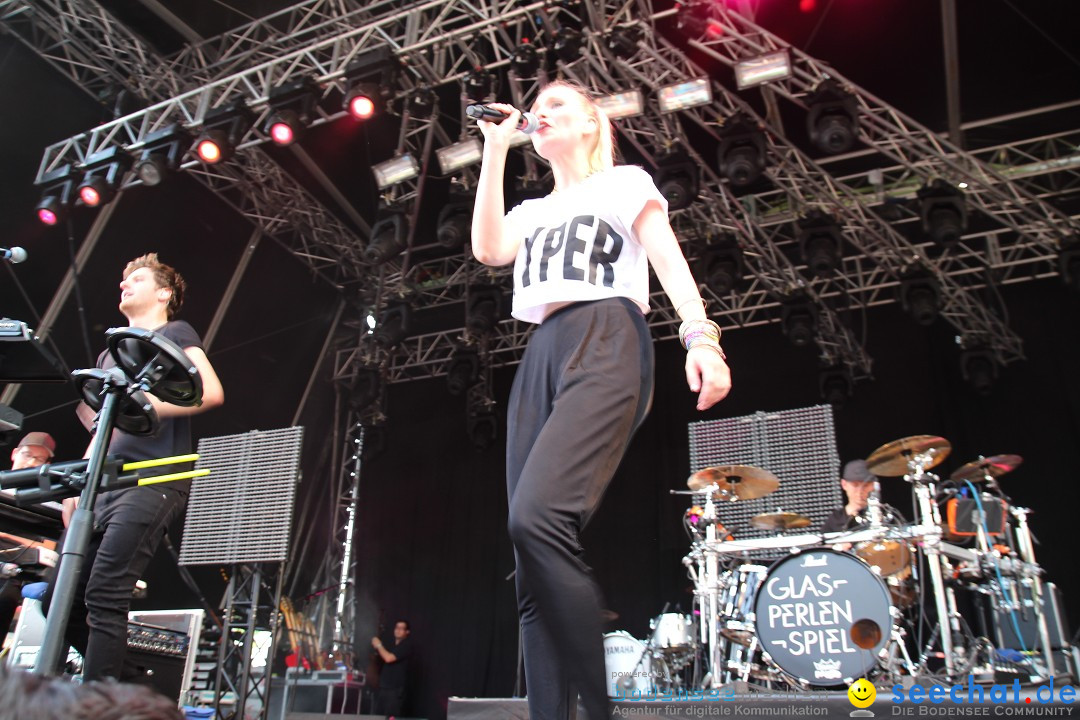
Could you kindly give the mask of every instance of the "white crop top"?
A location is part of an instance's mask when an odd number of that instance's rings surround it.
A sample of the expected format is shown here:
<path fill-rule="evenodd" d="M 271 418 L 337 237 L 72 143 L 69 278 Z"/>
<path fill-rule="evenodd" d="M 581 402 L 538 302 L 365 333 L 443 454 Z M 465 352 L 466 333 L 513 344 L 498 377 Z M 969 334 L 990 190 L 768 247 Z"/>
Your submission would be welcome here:
<path fill-rule="evenodd" d="M 632 226 L 649 200 L 657 200 L 666 214 L 667 203 L 646 171 L 637 166 L 623 165 L 592 175 L 571 189 L 536 199 L 527 200 L 513 208 L 504 218 L 508 231 L 521 240 L 514 266 L 514 291 L 511 315 L 520 320 L 539 324 L 551 310 L 571 302 L 595 300 L 625 296 L 635 302 L 645 314 L 649 309 L 649 277 L 647 256 Z"/>

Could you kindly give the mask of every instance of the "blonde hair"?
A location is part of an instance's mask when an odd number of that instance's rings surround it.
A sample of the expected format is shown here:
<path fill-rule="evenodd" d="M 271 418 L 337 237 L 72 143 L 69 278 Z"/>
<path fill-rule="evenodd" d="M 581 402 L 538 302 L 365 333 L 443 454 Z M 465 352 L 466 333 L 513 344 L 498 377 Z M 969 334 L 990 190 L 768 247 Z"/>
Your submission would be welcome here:
<path fill-rule="evenodd" d="M 551 87 L 563 87 L 571 90 L 576 93 L 582 98 L 587 112 L 596 120 L 598 130 L 597 139 L 588 156 L 588 165 L 590 174 L 613 168 L 615 161 L 615 153 L 614 132 L 612 124 L 606 113 L 599 107 L 588 90 L 579 84 L 574 82 L 563 80 L 555 80 L 543 86 L 540 91 L 542 93 Z"/>

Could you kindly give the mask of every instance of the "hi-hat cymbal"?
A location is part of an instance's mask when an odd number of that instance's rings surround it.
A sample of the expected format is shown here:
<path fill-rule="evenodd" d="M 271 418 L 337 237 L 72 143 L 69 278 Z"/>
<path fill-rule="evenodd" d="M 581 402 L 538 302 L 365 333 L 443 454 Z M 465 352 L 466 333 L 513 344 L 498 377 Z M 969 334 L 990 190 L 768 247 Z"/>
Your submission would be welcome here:
<path fill-rule="evenodd" d="M 776 490 L 779 486 L 779 480 L 769 471 L 752 466 L 736 465 L 728 465 L 706 468 L 693 474 L 688 478 L 687 485 L 691 490 L 703 491 L 715 483 L 719 488 L 715 499 L 736 500 L 752 499 L 762 497 Z"/>
<path fill-rule="evenodd" d="M 1005 454 L 981 458 L 963 465 L 952 473 L 950 479 L 960 481 L 983 481 L 988 476 L 992 478 L 997 478 L 1017 468 L 1023 461 L 1022 456 L 1011 454 Z"/>
<path fill-rule="evenodd" d="M 750 519 L 751 526 L 758 529 L 769 530 L 783 530 L 806 527 L 811 524 L 810 517 L 792 512 L 777 511 L 775 512 L 758 514 Z"/>
<path fill-rule="evenodd" d="M 938 436 L 920 435 L 903 438 L 886 444 L 878 448 L 866 460 L 868 468 L 872 474 L 884 477 L 904 476 L 909 470 L 909 460 L 915 456 L 922 456 L 924 470 L 934 467 L 947 457 L 951 449 L 950 441 Z"/>

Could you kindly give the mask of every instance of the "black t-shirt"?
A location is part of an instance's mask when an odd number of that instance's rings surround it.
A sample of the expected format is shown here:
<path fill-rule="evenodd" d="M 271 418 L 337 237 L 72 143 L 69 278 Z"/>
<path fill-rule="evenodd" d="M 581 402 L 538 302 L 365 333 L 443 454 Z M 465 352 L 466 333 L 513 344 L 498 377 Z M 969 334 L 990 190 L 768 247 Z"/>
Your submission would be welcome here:
<path fill-rule="evenodd" d="M 380 688 L 404 688 L 406 684 L 408 665 L 409 660 L 413 652 L 413 643 L 410 637 L 406 637 L 398 644 L 384 643 L 384 649 L 397 658 L 395 662 L 384 664 L 379 676 L 380 682 Z"/>
<path fill-rule="evenodd" d="M 107 453 L 120 456 L 128 461 L 145 460 L 187 454 L 192 451 L 190 415 L 181 417 L 159 418 L 159 427 L 152 436 L 137 436 L 114 428 Z M 186 321 L 176 320 L 154 330 L 155 333 L 171 341 L 183 350 L 192 347 L 203 348 L 200 337 Z M 190 464 L 157 467 L 143 472 L 145 476 L 158 476 L 192 469 Z M 160 485 L 186 494 L 190 488 L 190 479 Z M 116 365 L 111 355 L 106 351 L 98 357 L 98 368 L 109 369 Z"/>
<path fill-rule="evenodd" d="M 839 532 L 851 528 L 855 523 L 855 516 L 851 516 L 847 514 L 845 507 L 840 507 L 827 517 L 821 527 L 821 532 Z"/>

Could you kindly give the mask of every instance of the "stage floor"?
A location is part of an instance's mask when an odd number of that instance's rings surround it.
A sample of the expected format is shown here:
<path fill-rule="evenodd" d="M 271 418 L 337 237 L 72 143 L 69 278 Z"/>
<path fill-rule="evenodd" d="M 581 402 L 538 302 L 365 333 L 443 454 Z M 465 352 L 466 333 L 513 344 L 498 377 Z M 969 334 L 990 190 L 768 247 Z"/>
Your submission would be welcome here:
<path fill-rule="evenodd" d="M 1053 688 L 1053 693 L 1049 686 L 1024 687 L 1000 686 L 1001 690 L 991 695 L 985 685 L 981 703 L 976 690 L 969 698 L 967 686 L 961 686 L 954 695 L 960 702 L 947 700 L 949 687 L 935 693 L 936 703 L 926 694 L 909 695 L 909 689 L 899 701 L 891 690 L 879 689 L 875 701 L 865 709 L 855 708 L 846 692 L 824 692 L 779 693 L 769 692 L 738 693 L 718 689 L 716 699 L 648 699 L 613 702 L 611 718 L 644 718 L 685 719 L 731 717 L 846 718 L 851 717 L 903 718 L 934 717 L 1080 717 L 1080 694 L 1071 686 Z M 447 720 L 529 720 L 527 701 L 523 699 L 492 699 L 451 697 L 448 708 Z M 579 708 L 578 719 L 585 718 L 584 712 Z"/>

